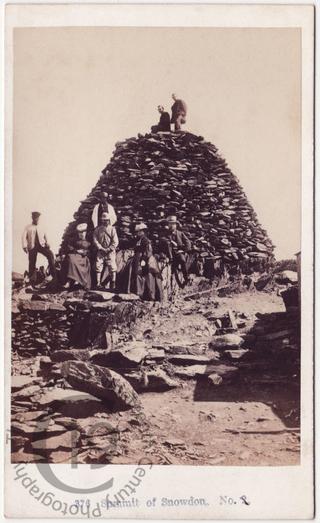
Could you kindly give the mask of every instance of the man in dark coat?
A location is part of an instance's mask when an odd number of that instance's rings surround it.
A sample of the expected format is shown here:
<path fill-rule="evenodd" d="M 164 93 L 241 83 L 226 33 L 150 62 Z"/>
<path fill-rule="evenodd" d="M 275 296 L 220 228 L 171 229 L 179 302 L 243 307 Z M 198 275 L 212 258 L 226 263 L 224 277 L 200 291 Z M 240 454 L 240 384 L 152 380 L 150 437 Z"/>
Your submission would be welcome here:
<path fill-rule="evenodd" d="M 177 98 L 176 94 L 173 93 L 172 96 L 174 103 L 171 108 L 172 114 L 171 121 L 174 125 L 174 130 L 177 131 L 181 130 L 181 124 L 182 124 L 186 123 L 186 119 L 187 109 L 186 103 L 182 100 Z"/>
<path fill-rule="evenodd" d="M 152 133 L 163 132 L 170 132 L 171 128 L 170 127 L 170 117 L 169 113 L 165 111 L 163 106 L 159 105 L 158 110 L 160 114 L 160 119 L 158 125 L 156 125 L 151 127 L 151 131 Z"/>
<path fill-rule="evenodd" d="M 179 223 L 176 216 L 169 216 L 166 221 L 167 221 L 169 229 L 165 239 L 163 238 L 160 245 L 160 249 L 169 259 L 172 264 L 173 271 L 176 271 L 180 267 L 182 273 L 184 278 L 184 282 L 183 287 L 188 281 L 188 269 L 192 260 L 190 253 L 192 246 L 190 241 L 186 234 L 182 231 L 177 229 L 178 223 Z"/>

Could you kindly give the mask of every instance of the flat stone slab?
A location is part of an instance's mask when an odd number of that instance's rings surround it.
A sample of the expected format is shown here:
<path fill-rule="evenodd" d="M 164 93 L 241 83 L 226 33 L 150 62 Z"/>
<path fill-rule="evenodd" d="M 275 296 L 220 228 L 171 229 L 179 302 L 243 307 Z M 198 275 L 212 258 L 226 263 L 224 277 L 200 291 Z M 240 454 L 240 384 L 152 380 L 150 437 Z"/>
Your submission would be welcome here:
<path fill-rule="evenodd" d="M 89 360 L 92 353 L 95 352 L 99 352 L 97 351 L 92 351 L 85 349 L 64 349 L 66 350 L 61 350 L 53 351 L 51 354 L 51 360 L 54 362 L 60 362 L 72 360 L 76 360 L 85 361 Z"/>
<path fill-rule="evenodd" d="M 162 361 L 166 356 L 166 354 L 164 350 L 162 349 L 149 349 L 148 351 L 147 358 L 150 359 L 157 361 Z"/>
<path fill-rule="evenodd" d="M 163 391 L 178 387 L 180 383 L 170 377 L 161 369 L 157 369 L 152 371 L 148 371 L 146 374 L 146 383 L 143 389 L 147 389 L 149 391 Z"/>
<path fill-rule="evenodd" d="M 27 422 L 37 420 L 47 415 L 47 412 L 43 410 L 39 411 L 32 411 L 17 413 L 13 415 L 12 416 L 12 421 L 22 422 L 20 423 Z"/>
<path fill-rule="evenodd" d="M 105 312 L 106 311 L 110 311 L 110 313 L 113 309 L 111 300 L 109 301 L 101 301 L 93 302 L 95 301 L 90 302 L 90 309 L 94 311 L 101 311 Z"/>
<path fill-rule="evenodd" d="M 209 343 L 211 349 L 218 350 L 237 348 L 241 346 L 243 342 L 244 341 L 242 337 L 236 334 L 226 334 L 224 335 L 214 336 L 211 340 L 210 345 Z"/>
<path fill-rule="evenodd" d="M 73 459 L 72 449 L 71 449 L 68 451 L 62 450 L 50 453 L 50 462 L 53 463 L 67 463 L 71 462 L 72 457 Z"/>
<path fill-rule="evenodd" d="M 68 389 L 56 388 L 36 397 L 32 399 L 39 405 L 43 407 L 51 405 L 56 402 L 59 403 L 65 403 L 77 405 L 81 408 L 84 404 L 101 404 L 100 400 L 94 396 L 88 393 L 79 391 L 80 390 Z"/>
<path fill-rule="evenodd" d="M 214 373 L 218 375 L 223 376 L 229 374 L 238 370 L 238 367 L 229 365 L 221 364 L 217 364 L 211 363 L 208 365 L 193 365 L 185 367 L 176 368 L 174 371 L 175 375 L 182 378 L 194 378 L 198 376 L 207 376 Z"/>
<path fill-rule="evenodd" d="M 171 344 L 164 348 L 167 353 L 175 355 L 176 354 L 189 354 L 189 350 L 187 349 L 191 348 L 182 344 Z"/>
<path fill-rule="evenodd" d="M 41 381 L 41 379 L 30 376 L 17 375 L 13 375 L 11 378 L 11 392 L 15 392 L 27 386 L 33 385 Z"/>
<path fill-rule="evenodd" d="M 62 434 L 57 436 L 50 437 L 36 441 L 32 443 L 32 447 L 36 450 L 47 451 L 62 449 L 70 449 L 74 448 L 77 444 L 79 440 L 80 436 L 80 432 L 74 430 L 72 431 L 66 431 Z"/>
<path fill-rule="evenodd" d="M 164 370 L 160 369 L 154 369 L 156 370 L 143 371 L 136 371 L 129 373 L 125 374 L 126 379 L 131 383 L 135 390 L 142 392 L 160 392 L 172 389 L 180 386 L 179 382 L 175 380 L 168 376 Z"/>
<path fill-rule="evenodd" d="M 18 304 L 19 309 L 23 311 L 38 311 L 40 312 L 49 310 L 49 306 L 52 304 L 50 302 L 42 301 L 20 300 Z"/>
<path fill-rule="evenodd" d="M 21 451 L 23 452 L 18 451 L 20 452 L 15 452 L 11 454 L 11 463 L 31 463 L 42 462 L 46 461 L 44 457 L 34 453 L 28 453 Z"/>
<path fill-rule="evenodd" d="M 111 292 L 105 291 L 95 290 L 93 291 L 87 292 L 85 295 L 85 299 L 95 302 L 106 302 L 112 300 L 115 296 L 115 294 Z"/>
<path fill-rule="evenodd" d="M 114 300 L 117 301 L 140 301 L 140 297 L 138 295 L 130 293 L 126 294 L 125 293 L 122 293 L 115 295 Z"/>
<path fill-rule="evenodd" d="M 41 434 L 45 433 L 49 434 L 56 433 L 56 434 L 66 432 L 64 427 L 53 422 L 51 423 L 47 421 L 29 422 L 31 421 L 25 422 L 19 422 L 13 421 L 11 425 L 11 429 L 18 434 L 22 435 Z"/>
<path fill-rule="evenodd" d="M 197 376 L 205 375 L 207 370 L 207 365 L 190 365 L 192 366 L 188 366 L 185 368 L 176 368 L 174 371 L 175 375 L 182 378 L 194 378 Z"/>
<path fill-rule="evenodd" d="M 239 360 L 245 357 L 246 354 L 250 352 L 248 349 L 233 349 L 235 350 L 229 349 L 231 350 L 226 350 L 225 349 L 224 354 L 228 359 L 233 360 Z"/>
<path fill-rule="evenodd" d="M 133 368 L 139 366 L 143 360 L 147 357 L 148 353 L 147 349 L 143 342 L 133 342 L 122 347 L 103 354 L 96 354 L 91 357 L 90 361 L 95 364 L 103 367 L 126 368 Z"/>
<path fill-rule="evenodd" d="M 168 355 L 167 357 L 170 363 L 178 365 L 185 365 L 204 364 L 209 364 L 211 360 L 212 359 L 204 355 L 186 355 L 182 354 L 180 355 Z"/>
<path fill-rule="evenodd" d="M 12 394 L 12 398 L 15 400 L 22 399 L 27 399 L 38 393 L 41 389 L 38 385 L 32 385 L 25 387 Z"/>

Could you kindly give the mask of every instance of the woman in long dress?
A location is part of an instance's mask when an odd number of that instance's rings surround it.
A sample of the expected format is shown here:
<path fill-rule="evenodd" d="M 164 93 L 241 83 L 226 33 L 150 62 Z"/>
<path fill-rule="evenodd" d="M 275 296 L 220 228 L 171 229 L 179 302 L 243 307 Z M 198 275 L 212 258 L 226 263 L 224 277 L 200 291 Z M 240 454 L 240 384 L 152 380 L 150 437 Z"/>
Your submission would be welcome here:
<path fill-rule="evenodd" d="M 86 239 L 87 224 L 78 224 L 77 229 L 77 237 L 71 245 L 69 245 L 69 253 L 67 259 L 67 282 L 64 286 L 64 290 L 76 285 L 80 286 L 87 290 L 91 288 L 91 267 L 89 257 L 89 251 L 91 244 Z"/>
<path fill-rule="evenodd" d="M 163 297 L 162 280 L 161 273 L 156 259 L 153 254 L 152 244 L 146 234 L 147 226 L 143 223 L 136 225 L 135 230 L 137 238 L 133 257 L 129 260 L 127 268 L 128 272 L 127 279 L 127 292 L 131 292 L 137 294 L 142 299 L 148 301 L 162 301 Z"/>

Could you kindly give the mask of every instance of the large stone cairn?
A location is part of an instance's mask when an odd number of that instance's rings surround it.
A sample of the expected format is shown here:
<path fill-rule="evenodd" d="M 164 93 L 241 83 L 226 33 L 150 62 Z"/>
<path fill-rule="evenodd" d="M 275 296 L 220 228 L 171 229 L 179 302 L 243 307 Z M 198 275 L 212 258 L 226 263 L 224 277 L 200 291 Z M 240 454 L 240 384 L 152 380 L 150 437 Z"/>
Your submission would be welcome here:
<path fill-rule="evenodd" d="M 171 213 L 177 215 L 183 230 L 187 233 L 200 254 L 209 272 L 218 266 L 229 273 L 240 272 L 248 274 L 254 271 L 265 271 L 273 260 L 273 245 L 262 227 L 239 182 L 213 144 L 205 141 L 203 137 L 184 132 L 180 133 L 164 133 L 140 135 L 116 144 L 115 152 L 92 191 L 81 204 L 72 221 L 65 231 L 59 253 L 64 254 L 69 240 L 78 222 L 87 222 L 92 232 L 91 213 L 103 190 L 108 191 L 118 216 L 117 230 L 120 238 L 120 249 L 126 250 L 132 246 L 134 225 L 141 221 L 147 222 L 149 229 L 149 236 L 157 253 L 161 234 L 164 230 L 164 218 Z"/>

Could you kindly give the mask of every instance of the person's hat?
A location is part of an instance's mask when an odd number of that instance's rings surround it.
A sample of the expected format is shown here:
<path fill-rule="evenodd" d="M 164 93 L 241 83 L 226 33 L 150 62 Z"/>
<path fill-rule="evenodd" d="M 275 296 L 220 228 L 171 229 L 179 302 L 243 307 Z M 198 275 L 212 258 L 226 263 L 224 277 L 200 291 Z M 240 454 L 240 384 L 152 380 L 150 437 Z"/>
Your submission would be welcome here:
<path fill-rule="evenodd" d="M 76 226 L 76 230 L 79 232 L 83 232 L 87 230 L 87 224 L 85 223 L 81 223 Z"/>
<path fill-rule="evenodd" d="M 144 223 L 140 223 L 136 225 L 135 228 L 135 232 L 139 232 L 139 231 L 147 229 L 147 225 Z"/>
<path fill-rule="evenodd" d="M 179 223 L 177 219 L 177 216 L 173 215 L 167 217 L 167 222 L 170 223 L 174 223 L 178 224 Z"/>
<path fill-rule="evenodd" d="M 106 219 L 110 220 L 111 218 L 110 219 L 110 214 L 107 212 L 103 212 L 101 216 L 102 219 Z"/>
<path fill-rule="evenodd" d="M 38 218 L 36 217 L 38 217 L 42 214 L 41 213 L 36 211 L 34 211 L 31 213 L 32 217 Z"/>

